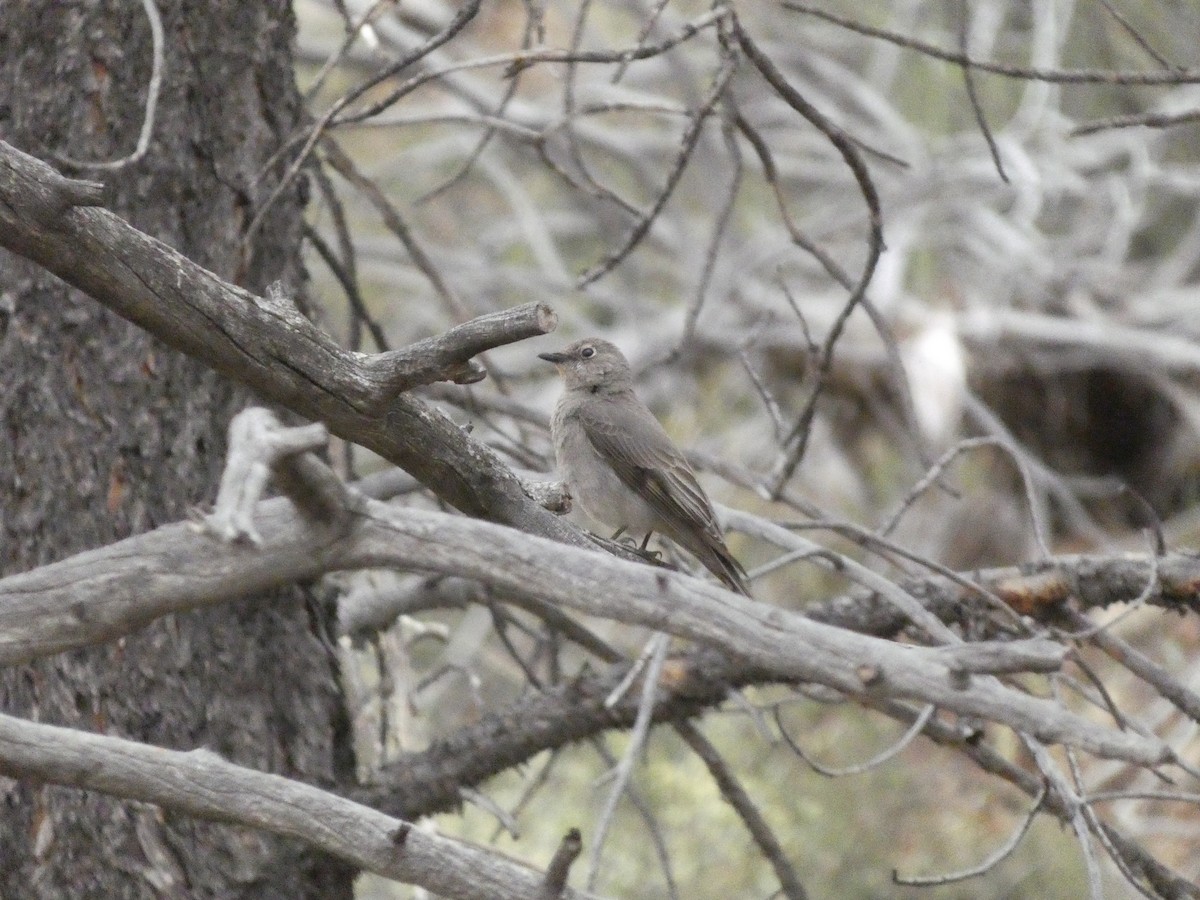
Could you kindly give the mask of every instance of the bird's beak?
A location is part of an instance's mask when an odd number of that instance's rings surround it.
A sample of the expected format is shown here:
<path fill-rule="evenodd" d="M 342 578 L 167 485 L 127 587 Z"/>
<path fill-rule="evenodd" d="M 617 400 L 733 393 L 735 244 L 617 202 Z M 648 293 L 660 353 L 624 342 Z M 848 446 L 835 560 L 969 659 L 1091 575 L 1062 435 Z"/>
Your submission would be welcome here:
<path fill-rule="evenodd" d="M 548 362 L 558 365 L 566 362 L 569 358 L 567 354 L 559 352 L 553 352 L 549 353 L 543 353 L 538 355 L 539 358 Z"/>

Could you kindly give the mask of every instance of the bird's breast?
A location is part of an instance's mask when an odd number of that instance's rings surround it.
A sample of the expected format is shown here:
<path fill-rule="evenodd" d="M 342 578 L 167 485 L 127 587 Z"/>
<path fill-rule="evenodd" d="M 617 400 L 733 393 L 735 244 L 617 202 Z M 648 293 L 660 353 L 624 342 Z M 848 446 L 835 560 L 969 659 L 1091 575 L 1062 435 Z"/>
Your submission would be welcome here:
<path fill-rule="evenodd" d="M 595 448 L 575 413 L 578 405 L 568 402 L 559 402 L 552 421 L 552 430 L 558 467 L 571 492 L 573 498 L 588 516 L 613 529 L 624 528 L 634 535 L 639 536 L 650 530 L 658 531 L 657 516 L 646 502 L 620 479 L 609 463 Z"/>

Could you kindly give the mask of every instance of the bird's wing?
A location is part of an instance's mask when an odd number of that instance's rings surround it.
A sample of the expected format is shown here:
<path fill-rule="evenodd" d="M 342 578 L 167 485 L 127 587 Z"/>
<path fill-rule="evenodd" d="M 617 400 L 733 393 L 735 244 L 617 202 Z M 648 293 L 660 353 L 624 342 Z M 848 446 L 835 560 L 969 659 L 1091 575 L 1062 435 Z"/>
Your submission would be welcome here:
<path fill-rule="evenodd" d="M 606 460 L 622 481 L 646 500 L 660 517 L 666 520 L 693 523 L 707 530 L 716 530 L 716 520 L 707 497 L 684 458 L 656 419 L 640 401 L 619 402 L 598 398 L 592 402 L 583 404 L 579 411 L 579 419 L 587 436 L 600 456 Z"/>
<path fill-rule="evenodd" d="M 580 405 L 577 414 L 586 435 L 599 455 L 606 460 L 621 481 L 645 499 L 660 519 L 668 535 L 698 557 L 703 564 L 729 587 L 750 596 L 744 580 L 745 570 L 726 547 L 710 502 L 687 462 L 653 415 L 636 397 L 598 398 Z"/>

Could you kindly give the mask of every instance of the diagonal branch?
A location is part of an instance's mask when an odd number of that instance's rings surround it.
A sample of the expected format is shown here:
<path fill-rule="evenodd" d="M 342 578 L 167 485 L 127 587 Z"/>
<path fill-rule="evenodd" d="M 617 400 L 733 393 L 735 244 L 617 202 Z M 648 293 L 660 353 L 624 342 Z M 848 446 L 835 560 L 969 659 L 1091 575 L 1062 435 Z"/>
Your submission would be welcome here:
<path fill-rule="evenodd" d="M 945 62 L 1011 78 L 1067 84 L 1106 84 L 1151 85 L 1191 84 L 1200 82 L 1200 69 L 1174 69 L 1155 71 L 1129 71 L 1098 69 L 1049 69 L 1025 67 L 972 58 L 963 53 L 951 51 L 906 35 L 868 25 L 862 22 L 842 16 L 800 0 L 783 0 L 784 8 L 818 18 L 868 37 L 877 38 Z"/>
<path fill-rule="evenodd" d="M 1095 755 L 1152 766 L 1174 761 L 1172 749 L 1156 738 L 1117 732 L 1084 719 L 1059 705 L 1001 685 L 992 675 L 964 675 L 962 658 L 947 659 L 941 649 L 906 646 L 825 625 L 795 613 L 742 597 L 693 577 L 562 544 L 490 523 L 428 510 L 395 507 L 365 499 L 347 530 L 308 525 L 288 502 L 261 503 L 255 525 L 263 544 L 253 549 L 197 540 L 187 526 L 172 526 L 0 581 L 0 647 L 10 661 L 115 635 L 159 615 L 338 570 L 384 567 L 459 575 L 587 614 L 645 626 L 716 647 L 779 680 L 811 681 L 864 701 L 886 697 L 917 699 L 960 714 L 1001 722 L 1042 742 L 1074 744 Z M 1029 641 L 974 646 L 991 656 L 990 672 L 1012 654 L 1022 655 L 1034 648 Z"/>
<path fill-rule="evenodd" d="M 455 809 L 459 802 L 458 785 L 477 784 L 527 761 L 544 750 L 563 747 L 613 729 L 631 728 L 638 714 L 639 698 L 628 693 L 612 706 L 605 701 L 626 675 L 628 663 L 578 675 L 570 680 L 524 696 L 507 707 L 482 717 L 480 721 L 442 738 L 425 750 L 405 754 L 377 772 L 373 783 L 356 791 L 354 796 L 362 802 L 401 817 L 412 818 Z M 665 663 L 671 677 L 659 683 L 651 720 L 656 724 L 687 721 L 722 703 L 731 688 L 774 681 L 773 676 L 710 648 L 693 647 Z"/>
<path fill-rule="evenodd" d="M 177 752 L 118 738 L 32 722 L 0 713 L 0 770 L 4 775 L 62 784 L 157 804 L 203 818 L 249 826 L 304 841 L 368 871 L 421 886 L 440 895 L 465 900 L 492 900 L 497 897 L 540 899 L 543 875 L 498 853 L 429 832 L 333 794 L 278 775 L 264 773 L 230 763 L 210 751 Z M 583 894 L 563 887 L 561 898 L 581 898 Z"/>
<path fill-rule="evenodd" d="M 781 893 L 789 900 L 806 900 L 807 894 L 774 833 L 752 800 L 737 780 L 716 748 L 691 722 L 685 721 L 676 724 L 676 731 L 705 764 L 726 801 L 736 810 L 765 857 L 769 860 L 781 884 Z"/>
<path fill-rule="evenodd" d="M 823 392 L 832 367 L 836 347 L 851 314 L 863 301 L 884 247 L 882 212 L 878 193 L 857 145 L 846 132 L 831 121 L 793 86 L 770 58 L 745 31 L 736 17 L 733 21 L 733 31 L 741 49 L 766 81 L 784 101 L 825 136 L 838 152 L 853 175 L 867 209 L 869 226 L 866 257 L 861 274 L 825 339 L 817 365 L 816 379 L 803 409 L 785 442 L 790 448 L 774 476 L 773 499 L 778 499 L 806 452 L 818 401 Z"/>
<path fill-rule="evenodd" d="M 430 376 L 401 352 L 364 365 L 364 357 L 339 347 L 288 304 L 258 297 L 223 280 L 108 211 L 79 206 L 97 201 L 97 187 L 64 179 L 45 164 L 0 141 L 0 245 L 29 258 L 167 344 L 252 388 L 257 394 L 311 421 L 323 421 L 337 436 L 363 446 L 407 470 L 443 500 L 462 511 L 581 546 L 587 541 L 580 531 L 530 501 L 516 478 L 489 448 L 473 440 L 441 412 L 397 390 Z M 553 323 L 544 306 L 528 311 L 508 340 L 516 340 Z M 460 332 L 461 350 L 477 350 L 481 342 Z M 432 359 L 433 369 L 448 360 Z"/>

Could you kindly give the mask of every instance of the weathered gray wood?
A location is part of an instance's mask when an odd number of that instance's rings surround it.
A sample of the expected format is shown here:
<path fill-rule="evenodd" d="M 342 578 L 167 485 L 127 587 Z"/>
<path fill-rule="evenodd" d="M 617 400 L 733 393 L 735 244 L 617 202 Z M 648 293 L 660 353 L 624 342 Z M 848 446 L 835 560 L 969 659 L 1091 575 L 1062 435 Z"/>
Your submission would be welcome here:
<path fill-rule="evenodd" d="M 0 247 L 0 574 L 22 571 L 186 517 L 189 507 L 209 499 L 223 468 L 225 425 L 251 394 L 142 331 L 33 262 Z M 27 222 L 65 260 L 90 252 L 59 226 L 87 206 L 92 214 L 122 217 L 212 272 L 255 293 L 274 283 L 302 285 L 303 194 L 294 188 L 281 192 L 252 241 L 246 242 L 246 222 L 280 180 L 266 160 L 304 119 L 294 75 L 295 24 L 289 0 L 154 0 L 163 27 L 161 83 L 147 152 L 134 163 L 83 177 L 105 181 L 103 187 L 55 176 L 45 183 L 44 202 L 30 210 L 4 187 L 3 216 Z M 154 624 L 125 639 L 0 672 L 4 712 L 171 746 L 206 743 L 234 761 L 317 783 L 331 783 L 348 769 L 335 669 L 328 655 L 314 650 L 314 619 L 301 588 L 293 588 Z M 240 896 L 251 890 L 259 900 L 351 900 L 354 867 L 296 842 L 175 815 L 34 780 L 5 781 L 6 810 L 0 818 L 0 897 L 102 897 L 114 900 Z M 146 2 L 0 1 L 0 131 L 5 141 L 39 158 L 108 161 L 129 157 L 146 117 L 155 41 Z M 16 178 L 10 167 L 0 166 L 0 181 Z"/>
<path fill-rule="evenodd" d="M 1163 764 L 1173 756 L 1161 740 L 1099 726 L 1051 701 L 1029 696 L 986 677 L 960 678 L 969 650 L 914 647 L 855 633 L 808 619 L 802 615 L 745 598 L 690 576 L 621 560 L 602 553 L 567 546 L 480 520 L 365 500 L 349 531 L 313 527 L 284 499 L 261 503 L 254 521 L 261 546 L 230 545 L 178 524 L 0 581 L 0 661 L 9 663 L 116 636 L 165 613 L 221 602 L 275 584 L 288 583 L 336 570 L 385 567 L 462 576 L 584 613 L 648 627 L 712 645 L 780 678 L 820 683 L 852 696 L 908 698 L 1004 724 L 1045 742 L 1076 745 L 1096 755 L 1148 765 Z M 1018 642 L 1013 647 L 986 643 L 982 648 L 988 671 L 1047 666 L 1047 651 L 1042 643 Z"/>
<path fill-rule="evenodd" d="M 371 358 L 344 349 L 284 303 L 255 295 L 224 280 L 105 209 L 72 206 L 54 197 L 62 179 L 50 166 L 0 141 L 0 245 L 32 260 L 174 348 L 253 388 L 260 396 L 288 408 L 307 419 L 324 422 L 336 435 L 368 448 L 410 472 L 446 502 L 467 513 L 581 546 L 587 541 L 580 531 L 530 500 L 517 479 L 490 448 L 475 441 L 440 411 L 398 390 L 444 372 L 449 361 L 453 376 L 462 355 L 552 329 L 554 314 L 536 303 L 469 323 L 412 350 Z"/>
<path fill-rule="evenodd" d="M 349 800 L 290 779 L 235 765 L 207 750 L 173 751 L 127 740 L 32 722 L 0 713 L 0 772 L 8 776 L 53 782 L 157 804 L 196 816 L 254 827 L 310 843 L 362 869 L 421 886 L 440 895 L 461 900 L 540 900 L 545 876 L 493 850 L 487 850 L 422 829 Z M 570 900 L 586 896 L 567 887 L 558 896 Z"/>

